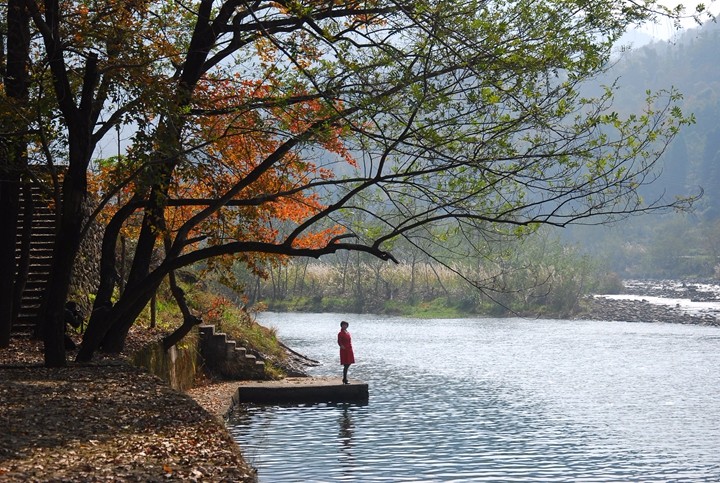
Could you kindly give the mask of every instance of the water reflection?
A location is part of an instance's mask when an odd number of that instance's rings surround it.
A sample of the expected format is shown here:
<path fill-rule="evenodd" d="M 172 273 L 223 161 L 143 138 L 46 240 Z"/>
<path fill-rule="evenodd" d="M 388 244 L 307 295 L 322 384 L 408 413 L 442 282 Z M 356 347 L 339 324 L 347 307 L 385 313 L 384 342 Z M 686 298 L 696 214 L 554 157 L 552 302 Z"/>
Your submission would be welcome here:
<path fill-rule="evenodd" d="M 338 419 L 339 427 L 338 439 L 339 445 L 339 451 L 340 455 L 339 460 L 343 470 L 344 475 L 349 476 L 353 475 L 354 459 L 352 451 L 353 428 L 353 424 L 350 407 L 350 403 L 342 403 L 339 408 L 340 410 L 340 415 Z"/>
<path fill-rule="evenodd" d="M 720 405 L 720 373 L 714 369 L 720 364 L 720 329 L 669 325 L 528 321 L 450 321 L 360 320 L 354 319 L 358 361 L 354 375 L 370 384 L 370 404 L 325 404 L 305 406 L 246 407 L 229 425 L 234 436 L 258 470 L 260 482 L 401 481 L 720 481 Z M 327 363 L 316 370 L 317 375 L 334 374 L 336 351 L 326 336 L 334 330 L 336 316 L 315 314 L 285 321 L 278 333 L 293 347 Z M 402 342 L 391 334 L 404 333 Z"/>

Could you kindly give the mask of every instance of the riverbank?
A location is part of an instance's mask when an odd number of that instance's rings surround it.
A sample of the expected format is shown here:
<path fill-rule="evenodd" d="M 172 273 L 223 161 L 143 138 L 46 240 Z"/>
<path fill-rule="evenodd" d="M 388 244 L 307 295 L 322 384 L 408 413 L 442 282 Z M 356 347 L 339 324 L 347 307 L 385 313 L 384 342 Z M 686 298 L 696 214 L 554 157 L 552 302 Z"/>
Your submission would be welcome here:
<path fill-rule="evenodd" d="M 159 481 L 246 482 L 256 481 L 253 468 L 245 462 L 240 450 L 227 431 L 221 418 L 230 408 L 232 394 L 237 390 L 238 381 L 210 382 L 181 393 L 173 390 L 160 379 L 132 366 L 123 358 L 104 359 L 88 365 L 70 364 L 68 368 L 48 369 L 42 367 L 41 342 L 14 338 L 10 349 L 0 349 L 0 481 L 15 482 Z M 661 297 L 667 300 L 694 300 L 700 303 L 716 303 L 720 289 L 712 284 L 646 283 L 629 283 L 623 295 L 586 298 L 580 319 L 718 325 L 717 311 L 695 312 L 686 310 L 684 303 L 665 304 L 651 303 L 652 297 Z M 150 341 L 143 337 L 130 339 L 126 350 L 131 353 Z"/>
<path fill-rule="evenodd" d="M 48 369 L 41 366 L 40 342 L 16 338 L 9 349 L 0 350 L 0 478 L 4 482 L 172 481 L 227 482 L 255 482 L 254 470 L 247 463 L 219 417 L 229 406 L 228 392 L 231 383 L 212 384 L 196 389 L 198 399 L 172 389 L 162 380 L 129 364 L 124 358 L 111 358 L 84 365 L 71 363 L 65 368 Z"/>

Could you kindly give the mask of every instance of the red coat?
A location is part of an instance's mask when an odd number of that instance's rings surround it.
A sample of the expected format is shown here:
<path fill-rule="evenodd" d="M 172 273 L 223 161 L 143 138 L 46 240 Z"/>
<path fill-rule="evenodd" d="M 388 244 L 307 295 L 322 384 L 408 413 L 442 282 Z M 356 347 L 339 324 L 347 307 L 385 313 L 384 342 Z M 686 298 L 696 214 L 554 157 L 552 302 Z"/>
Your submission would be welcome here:
<path fill-rule="evenodd" d="M 349 332 L 341 330 L 338 334 L 338 344 L 340 347 L 340 364 L 343 365 L 353 364 L 355 362 L 353 350 L 351 340 L 351 336 Z"/>

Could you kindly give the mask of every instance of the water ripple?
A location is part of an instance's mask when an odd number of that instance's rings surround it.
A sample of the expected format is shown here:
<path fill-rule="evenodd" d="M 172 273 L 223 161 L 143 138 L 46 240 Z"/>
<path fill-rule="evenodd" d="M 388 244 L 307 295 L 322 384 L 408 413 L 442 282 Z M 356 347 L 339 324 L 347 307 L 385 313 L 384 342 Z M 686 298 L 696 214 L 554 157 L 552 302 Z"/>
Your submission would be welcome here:
<path fill-rule="evenodd" d="M 246 406 L 229 424 L 230 430 L 258 471 L 260 482 L 286 482 L 541 481 L 720 481 L 720 409 L 716 403 L 720 395 L 720 328 L 639 324 L 506 320 L 410 320 L 322 314 L 284 315 L 279 334 L 288 344 L 325 363 L 316 370 L 319 375 L 339 373 L 333 338 L 337 320 L 349 318 L 359 363 L 352 367 L 353 376 L 370 382 L 370 404 L 328 404 L 293 406 Z"/>

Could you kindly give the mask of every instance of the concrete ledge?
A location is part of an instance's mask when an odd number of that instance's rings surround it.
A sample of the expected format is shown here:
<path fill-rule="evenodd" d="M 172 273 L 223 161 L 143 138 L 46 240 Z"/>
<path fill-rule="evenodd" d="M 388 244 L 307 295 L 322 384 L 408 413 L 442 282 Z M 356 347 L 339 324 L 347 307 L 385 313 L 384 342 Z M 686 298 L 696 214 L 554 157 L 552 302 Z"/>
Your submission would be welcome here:
<path fill-rule="evenodd" d="M 368 384 L 357 380 L 350 380 L 350 384 L 345 384 L 338 378 L 291 377 L 278 381 L 249 381 L 241 383 L 233 397 L 233 404 L 248 403 L 273 404 L 338 402 L 356 402 L 360 403 L 367 402 L 369 398 L 369 391 Z"/>

